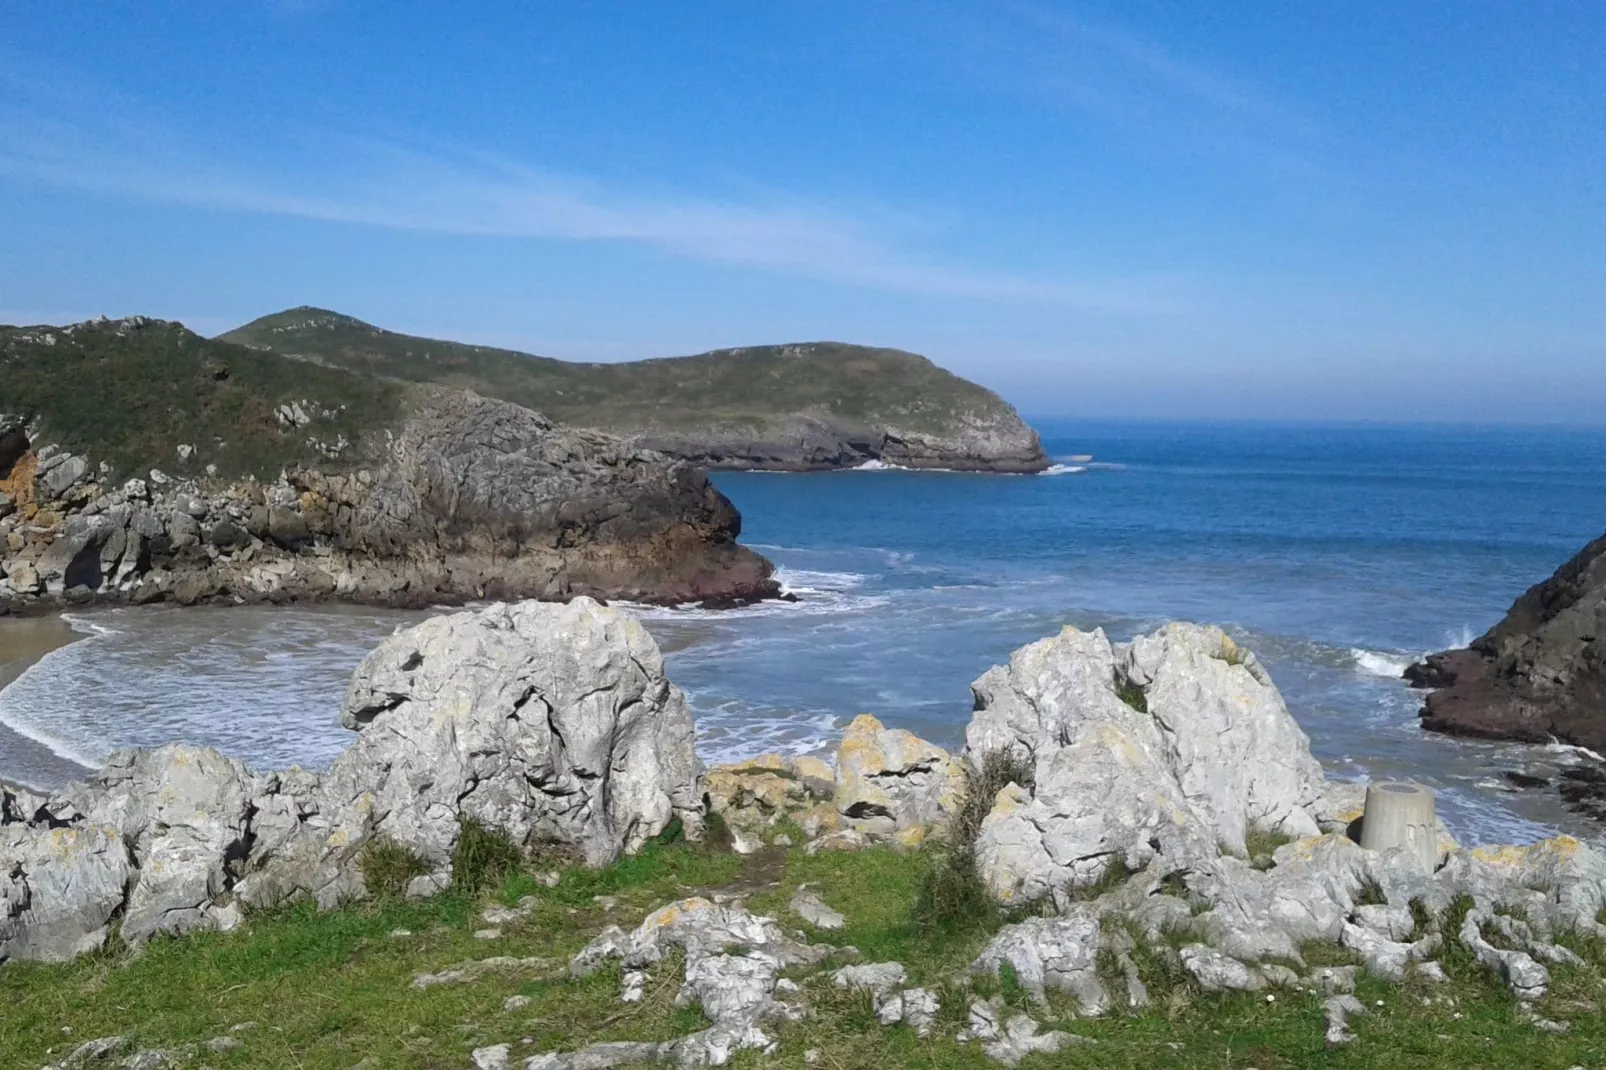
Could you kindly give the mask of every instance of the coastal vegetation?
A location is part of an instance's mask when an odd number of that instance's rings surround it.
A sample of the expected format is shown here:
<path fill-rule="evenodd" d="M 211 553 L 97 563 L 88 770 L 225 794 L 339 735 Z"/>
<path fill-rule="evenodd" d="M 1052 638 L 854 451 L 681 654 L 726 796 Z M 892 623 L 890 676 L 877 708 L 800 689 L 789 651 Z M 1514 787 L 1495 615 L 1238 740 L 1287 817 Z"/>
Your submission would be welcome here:
<path fill-rule="evenodd" d="M 154 466 L 170 474 L 201 474 L 211 464 L 219 477 L 273 478 L 282 468 L 329 462 L 316 440 L 354 442 L 369 431 L 399 421 L 405 389 L 397 382 L 332 367 L 311 366 L 270 353 L 203 338 L 177 323 L 137 320 L 94 322 L 67 327 L 0 327 L 0 412 L 37 422 L 40 440 L 108 464 L 119 477 L 141 476 Z M 316 403 L 318 420 L 314 433 L 279 415 L 280 405 Z"/>
<path fill-rule="evenodd" d="M 301 307 L 266 316 L 220 336 L 223 340 L 300 358 L 323 365 L 464 388 L 534 409 L 562 424 L 590 427 L 628 438 L 638 437 L 713 463 L 739 460 L 746 445 L 793 437 L 800 417 L 816 422 L 815 433 L 841 440 L 830 447 L 870 450 L 864 456 L 883 456 L 887 433 L 951 441 L 949 461 L 958 468 L 1015 463 L 1025 470 L 1046 466 L 1035 437 L 998 395 L 942 369 L 924 357 L 896 349 L 827 342 L 733 348 L 693 356 L 614 363 L 568 362 L 508 350 L 399 334 L 329 310 Z M 1003 437 L 989 446 L 965 445 L 977 427 Z"/>
<path fill-rule="evenodd" d="M 656 971 L 639 1004 L 620 1004 L 616 968 L 573 981 L 564 973 L 565 960 L 608 923 L 632 927 L 651 909 L 692 893 L 740 896 L 752 911 L 798 924 L 786 914 L 789 898 L 804 884 L 846 917 L 846 928 L 827 938 L 859 949 L 862 962 L 899 960 L 915 982 L 938 990 L 944 1004 L 932 1036 L 877 1024 L 869 997 L 805 978 L 811 1018 L 777 1027 L 776 1054 L 738 1053 L 731 1066 L 980 1068 L 992 1065 L 975 1046 L 955 1044 L 970 998 L 994 995 L 1056 1027 L 1097 1041 L 1027 1058 L 1023 1067 L 1564 1067 L 1598 1064 L 1606 1050 L 1606 1016 L 1593 1012 L 1606 987 L 1606 951 L 1597 942 L 1568 941 L 1586 964 L 1554 967 L 1552 992 L 1532 1009 L 1541 1018 L 1571 1020 L 1571 1032 L 1557 1037 L 1538 1029 L 1498 978 L 1463 954 L 1445 956 L 1446 985 L 1411 977 L 1401 986 L 1362 974 L 1356 991 L 1367 1012 L 1350 1020 L 1355 1042 L 1331 1047 L 1324 1041 L 1323 994 L 1296 986 L 1255 993 L 1202 993 L 1186 974 L 1152 951 L 1136 958 L 1155 999 L 1144 1011 L 1116 1009 L 1097 1019 L 1076 1018 L 1070 1002 L 1051 992 L 1048 1014 L 1032 1004 L 1013 979 L 968 978 L 965 969 L 1000 919 L 965 929 L 931 929 L 916 917 L 923 886 L 942 854 L 877 848 L 851 853 L 772 848 L 745 857 L 669 835 L 605 869 L 567 868 L 549 888 L 532 865 L 519 865 L 478 895 L 466 880 L 434 898 L 410 902 L 392 894 L 320 914 L 308 902 L 248 915 L 239 931 L 156 939 L 137 952 L 116 945 L 65 966 L 15 962 L 0 969 L 0 1065 L 31 1069 L 58 1059 L 89 1038 L 131 1034 L 131 1048 L 162 1049 L 198 1045 L 192 1064 L 224 1070 L 347 1070 L 351 1067 L 467 1068 L 476 1047 L 511 1042 L 515 1058 L 607 1040 L 663 1038 L 705 1027 L 701 1011 L 674 1005 L 681 978 L 673 967 Z M 415 976 L 492 955 L 540 958 L 552 965 L 460 983 L 414 988 Z M 524 900 L 530 911 L 486 939 L 483 910 Z M 1353 962 L 1343 949 L 1310 948 L 1313 965 Z"/>

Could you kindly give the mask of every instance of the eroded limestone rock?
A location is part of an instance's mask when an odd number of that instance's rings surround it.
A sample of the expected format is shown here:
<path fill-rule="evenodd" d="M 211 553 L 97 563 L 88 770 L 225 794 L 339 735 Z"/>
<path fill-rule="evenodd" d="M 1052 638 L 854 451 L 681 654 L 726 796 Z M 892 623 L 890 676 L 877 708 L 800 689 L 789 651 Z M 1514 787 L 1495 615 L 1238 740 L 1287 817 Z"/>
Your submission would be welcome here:
<path fill-rule="evenodd" d="M 1095 883 L 1116 863 L 1137 871 L 1159 855 L 1178 868 L 1213 860 L 1224 849 L 1241 855 L 1252 827 L 1305 836 L 1320 831 L 1311 813 L 1325 785 L 1304 734 L 1289 714 L 1269 676 L 1220 629 L 1173 623 L 1124 647 L 1112 646 L 1102 632 L 1083 633 L 1069 626 L 1058 635 L 1024 647 L 972 684 L 977 707 L 966 733 L 966 758 L 979 765 L 989 751 L 1010 751 L 1034 764 L 1033 786 L 1015 785 L 1001 792 L 977 842 L 977 855 L 984 879 L 1000 901 L 1020 902 L 1046 898 Z"/>
<path fill-rule="evenodd" d="M 361 734 L 325 775 L 298 770 L 259 775 L 209 749 L 177 745 L 118 753 L 100 772 L 46 800 L 9 790 L 0 801 L 0 957 L 64 959 L 103 945 L 114 923 L 125 940 L 238 924 L 241 903 L 263 907 L 305 893 L 326 908 L 364 892 L 361 851 L 378 836 L 409 849 L 435 868 L 408 888 L 436 891 L 450 883 L 449 863 L 462 818 L 473 818 L 521 845 L 567 844 L 598 865 L 637 848 L 677 818 L 693 838 L 702 828 L 692 723 L 682 695 L 665 677 L 657 647 L 635 619 L 582 597 L 569 604 L 517 603 L 435 618 L 389 639 L 364 661 L 353 679 L 341 717 Z"/>
<path fill-rule="evenodd" d="M 861 714 L 847 727 L 837 753 L 835 776 L 835 804 L 844 816 L 854 819 L 889 819 L 897 830 L 928 827 L 944 820 L 956 805 L 964 783 L 960 767 L 950 753 L 902 729 L 887 729 L 873 715 Z"/>

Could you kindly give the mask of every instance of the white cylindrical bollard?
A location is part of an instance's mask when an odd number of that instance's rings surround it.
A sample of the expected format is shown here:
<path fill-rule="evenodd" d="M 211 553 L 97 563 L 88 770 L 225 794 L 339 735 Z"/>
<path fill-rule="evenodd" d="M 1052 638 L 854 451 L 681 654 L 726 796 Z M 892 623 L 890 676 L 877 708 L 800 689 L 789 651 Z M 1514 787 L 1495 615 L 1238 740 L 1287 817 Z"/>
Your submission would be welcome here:
<path fill-rule="evenodd" d="M 1414 783 L 1391 781 L 1369 783 L 1367 790 L 1359 844 L 1365 849 L 1379 851 L 1406 848 L 1415 856 L 1426 873 L 1433 873 L 1438 860 L 1434 794 L 1430 789 Z"/>

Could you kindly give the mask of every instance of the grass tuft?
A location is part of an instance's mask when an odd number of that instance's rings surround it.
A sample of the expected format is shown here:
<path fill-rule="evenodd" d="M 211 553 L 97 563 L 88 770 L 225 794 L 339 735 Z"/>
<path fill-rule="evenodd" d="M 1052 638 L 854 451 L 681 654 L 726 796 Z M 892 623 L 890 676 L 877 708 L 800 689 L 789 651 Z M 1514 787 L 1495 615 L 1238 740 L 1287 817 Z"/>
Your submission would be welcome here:
<path fill-rule="evenodd" d="M 1034 771 L 1028 759 L 1011 751 L 1001 750 L 987 753 L 979 766 L 967 764 L 964 769 L 964 783 L 959 804 L 941 841 L 928 850 L 926 865 L 912 911 L 912 921 L 921 931 L 953 935 L 988 930 L 997 925 L 1002 914 L 983 882 L 975 864 L 974 847 L 984 821 L 1000 791 L 1012 782 L 1029 789 L 1034 785 Z"/>
<path fill-rule="evenodd" d="M 1140 685 L 1123 674 L 1118 674 L 1116 680 L 1116 694 L 1127 706 L 1140 713 L 1148 713 L 1148 705 L 1145 689 Z"/>
<path fill-rule="evenodd" d="M 387 837 L 375 837 L 364 846 L 359 857 L 359 867 L 369 894 L 381 898 L 400 896 L 413 878 L 428 874 L 432 868 L 426 859 L 411 849 Z"/>
<path fill-rule="evenodd" d="M 1387 905 L 1387 897 L 1380 884 L 1372 878 L 1367 878 L 1362 883 L 1356 895 L 1355 902 L 1356 906 L 1377 905 Z"/>
<path fill-rule="evenodd" d="M 522 850 L 503 832 L 489 827 L 475 818 L 465 816 L 460 819 L 459 837 L 452 858 L 452 878 L 454 890 L 474 894 L 501 883 L 518 871 L 524 862 Z"/>
<path fill-rule="evenodd" d="M 1272 856 L 1278 848 L 1294 841 L 1293 837 L 1281 831 L 1256 824 L 1252 824 L 1246 831 L 1245 840 L 1247 857 L 1253 862 L 1264 857 Z"/>

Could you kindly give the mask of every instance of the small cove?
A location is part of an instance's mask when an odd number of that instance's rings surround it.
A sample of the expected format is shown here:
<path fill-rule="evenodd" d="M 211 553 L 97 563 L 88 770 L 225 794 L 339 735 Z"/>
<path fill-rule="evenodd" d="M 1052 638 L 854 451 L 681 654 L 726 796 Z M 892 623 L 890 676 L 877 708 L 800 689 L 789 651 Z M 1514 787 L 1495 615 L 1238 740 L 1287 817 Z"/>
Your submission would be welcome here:
<path fill-rule="evenodd" d="M 861 710 L 953 746 L 971 709 L 967 683 L 1016 647 L 1064 626 L 1102 627 L 1119 640 L 1175 617 L 1220 622 L 1262 656 L 1331 776 L 1414 776 L 1437 786 L 1446 819 L 1469 842 L 1527 841 L 1556 828 L 1598 835 L 1543 792 L 1511 793 L 1501 773 L 1549 758 L 1541 749 L 1463 742 L 1422 734 L 1398 670 L 1420 653 L 1463 642 L 1495 621 L 1515 596 L 1599 533 L 1606 505 L 1601 432 L 1116 424 L 1045 425 L 1045 443 L 1056 457 L 1092 452 L 1095 461 L 1036 478 L 878 471 L 801 475 L 721 473 L 715 479 L 744 512 L 745 540 L 773 558 L 800 600 L 731 611 L 639 609 L 693 705 L 708 761 L 769 749 L 819 750 Z M 422 615 L 362 609 L 245 607 L 229 609 L 126 609 L 68 615 L 83 640 L 50 651 L 0 694 L 0 776 L 50 787 L 120 746 L 180 739 L 216 746 L 257 766 L 326 765 L 351 738 L 335 718 L 350 670 L 379 639 Z"/>

